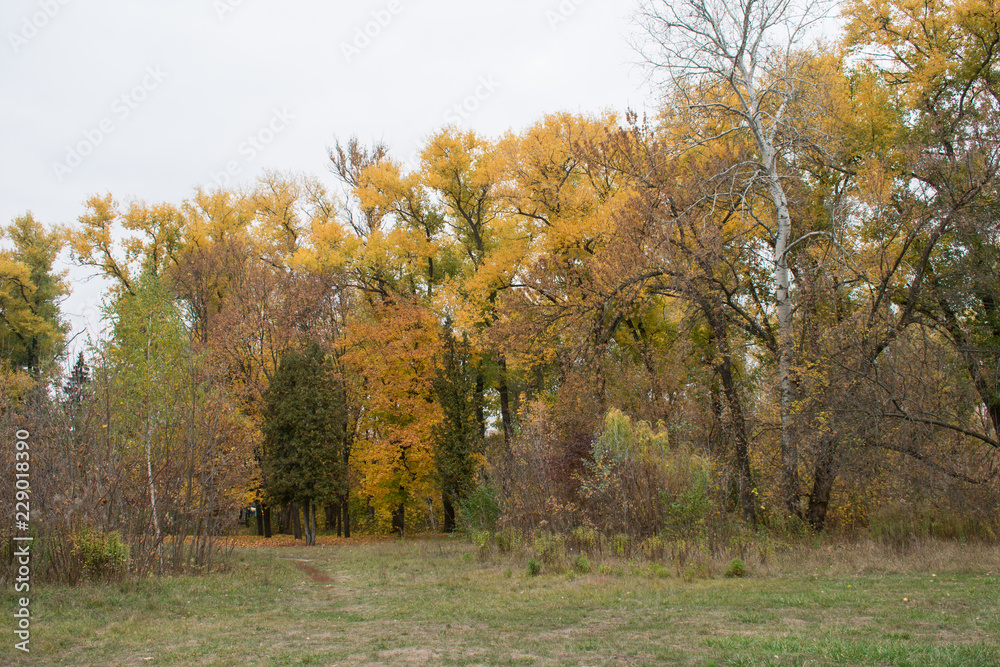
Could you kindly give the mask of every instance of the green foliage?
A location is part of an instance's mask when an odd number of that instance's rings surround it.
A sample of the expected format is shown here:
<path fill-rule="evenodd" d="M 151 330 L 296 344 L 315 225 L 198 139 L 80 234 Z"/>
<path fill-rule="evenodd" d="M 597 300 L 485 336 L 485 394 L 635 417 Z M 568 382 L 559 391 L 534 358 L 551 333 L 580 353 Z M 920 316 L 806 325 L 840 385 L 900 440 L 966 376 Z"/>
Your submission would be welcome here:
<path fill-rule="evenodd" d="M 269 496 L 277 503 L 311 501 L 322 503 L 341 496 L 347 492 L 347 470 L 344 458 L 346 409 L 342 391 L 320 346 L 310 340 L 302 350 L 291 350 L 284 355 L 265 396 L 264 451 L 263 467 Z"/>
<path fill-rule="evenodd" d="M 461 341 L 457 341 L 448 321 L 444 329 L 442 358 L 439 362 L 433 385 L 435 395 L 442 409 L 444 419 L 434 428 L 434 456 L 444 496 L 450 503 L 460 502 L 472 491 L 476 470 L 476 455 L 482 451 L 481 427 L 478 421 L 482 407 L 477 403 L 479 399 L 476 388 L 478 371 L 470 344 L 464 334 Z"/>
<path fill-rule="evenodd" d="M 655 467 L 670 454 L 669 437 L 666 429 L 660 428 L 655 429 L 646 421 L 633 421 L 620 410 L 612 409 L 605 415 L 601 435 L 592 442 L 592 461 L 587 464 L 591 476 L 583 482 L 583 491 L 590 493 L 608 493 L 617 483 L 617 476 L 621 465 L 628 462 L 641 462 L 652 463 Z"/>
<path fill-rule="evenodd" d="M 122 575 L 127 571 L 129 560 L 129 547 L 122 539 L 118 532 L 105 533 L 89 529 L 82 529 L 73 536 L 72 554 L 85 576 L 96 579 L 113 579 Z"/>
<path fill-rule="evenodd" d="M 666 541 L 659 535 L 654 535 L 644 540 L 639 546 L 640 551 L 646 559 L 653 561 L 660 560 L 664 558 L 666 551 Z"/>
<path fill-rule="evenodd" d="M 121 294 L 104 312 L 113 324 L 113 336 L 107 345 L 108 370 L 112 373 L 118 394 L 128 408 L 119 414 L 125 422 L 132 422 L 134 428 L 145 428 L 149 422 L 160 422 L 166 407 L 174 403 L 182 389 L 185 373 L 193 359 L 187 333 L 180 310 L 162 281 L 154 276 L 144 275 L 133 284 L 134 291 Z"/>
<path fill-rule="evenodd" d="M 659 461 L 668 455 L 670 450 L 668 433 L 661 425 L 657 428 L 642 420 L 634 421 L 618 409 L 611 409 L 605 416 L 602 433 L 594 442 L 592 452 L 595 460 L 615 462 L 630 459 Z"/>
<path fill-rule="evenodd" d="M 671 449 L 667 429 L 661 424 L 654 426 L 645 421 L 632 419 L 616 408 L 605 413 L 601 432 L 591 445 L 591 458 L 583 463 L 587 474 L 580 477 L 580 489 L 591 513 L 587 520 L 605 533 L 626 532 L 633 535 L 647 535 L 662 528 L 664 513 L 663 491 L 672 489 L 672 478 L 676 476 L 677 460 L 687 449 Z"/>
<path fill-rule="evenodd" d="M 650 575 L 657 578 L 668 578 L 671 574 L 669 569 L 657 562 L 652 561 L 647 564 Z"/>
<path fill-rule="evenodd" d="M 623 558 L 629 555 L 631 551 L 631 538 L 626 534 L 620 533 L 613 536 L 611 542 L 614 553 L 619 557 Z"/>
<path fill-rule="evenodd" d="M 538 557 L 545 565 L 557 570 L 562 568 L 566 552 L 565 538 L 562 535 L 540 531 L 534 537 L 532 545 Z"/>
<path fill-rule="evenodd" d="M 580 551 L 591 552 L 597 549 L 601 540 L 600 534 L 593 528 L 582 526 L 578 526 L 572 530 L 568 542 L 569 547 Z"/>
<path fill-rule="evenodd" d="M 589 560 L 585 554 L 579 554 L 574 558 L 573 565 L 574 571 L 580 574 L 586 574 L 590 572 L 592 568 Z"/>
<path fill-rule="evenodd" d="M 668 532 L 676 535 L 691 534 L 704 528 L 712 505 L 709 490 L 709 469 L 705 460 L 680 451 L 674 458 L 677 462 L 674 478 L 675 483 L 672 495 L 667 492 L 663 493 L 666 506 L 666 517 L 665 526 Z"/>
<path fill-rule="evenodd" d="M 744 577 L 748 571 L 745 564 L 740 558 L 733 558 L 729 563 L 725 572 L 725 576 L 731 578 L 735 577 L 737 578 Z"/>
<path fill-rule="evenodd" d="M 512 527 L 507 526 L 495 534 L 495 538 L 498 550 L 502 553 L 516 553 L 520 551 L 523 545 L 522 534 Z"/>
<path fill-rule="evenodd" d="M 459 522 L 464 532 L 469 533 L 476 530 L 495 532 L 501 512 L 496 490 L 489 483 L 483 483 L 478 486 L 463 500 L 459 504 Z"/>
<path fill-rule="evenodd" d="M 472 542 L 476 548 L 478 557 L 483 560 L 489 555 L 492 544 L 492 536 L 490 532 L 486 531 L 476 530 L 471 533 L 470 537 Z"/>
<path fill-rule="evenodd" d="M 530 558 L 527 563 L 527 572 L 529 576 L 537 576 L 541 573 L 542 569 L 542 564 L 538 560 L 534 558 Z"/>

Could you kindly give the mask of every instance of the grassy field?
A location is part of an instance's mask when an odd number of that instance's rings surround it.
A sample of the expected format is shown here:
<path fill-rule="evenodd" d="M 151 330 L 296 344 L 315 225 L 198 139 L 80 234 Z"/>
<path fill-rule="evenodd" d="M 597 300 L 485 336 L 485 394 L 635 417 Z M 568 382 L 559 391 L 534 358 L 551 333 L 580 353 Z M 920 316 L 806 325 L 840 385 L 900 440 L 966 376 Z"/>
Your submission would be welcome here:
<path fill-rule="evenodd" d="M 274 541 L 269 547 L 246 546 L 235 550 L 230 571 L 206 577 L 173 577 L 112 586 L 50 587 L 33 590 L 31 656 L 13 650 L 13 619 L 8 611 L 0 664 L 77 665 L 651 665 L 674 664 L 767 665 L 1000 665 L 1000 555 L 996 546 L 929 543 L 900 552 L 875 544 L 801 546 L 780 550 L 763 562 L 750 563 L 746 578 L 726 578 L 719 573 L 688 581 L 663 570 L 615 558 L 591 563 L 587 573 L 576 570 L 529 575 L 524 556 L 475 556 L 473 545 L 459 539 L 438 538 L 349 541 L 324 538 L 315 548 Z M 6 609 L 13 610 L 15 595 L 7 590 Z"/>

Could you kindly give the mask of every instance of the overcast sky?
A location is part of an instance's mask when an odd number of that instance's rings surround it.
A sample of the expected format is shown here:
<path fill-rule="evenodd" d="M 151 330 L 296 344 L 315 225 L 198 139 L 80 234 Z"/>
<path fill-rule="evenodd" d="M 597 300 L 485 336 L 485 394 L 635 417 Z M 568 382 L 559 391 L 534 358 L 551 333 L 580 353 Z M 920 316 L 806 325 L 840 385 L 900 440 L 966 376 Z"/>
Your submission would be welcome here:
<path fill-rule="evenodd" d="M 326 167 L 328 145 L 356 133 L 362 141 L 383 140 L 405 161 L 434 130 L 454 122 L 489 135 L 524 127 L 555 111 L 598 113 L 605 109 L 648 109 L 649 94 L 629 43 L 635 0 L 367 0 L 363 1 L 277 0 L 4 0 L 0 12 L 0 147 L 0 220 L 6 222 L 30 209 L 45 224 L 75 223 L 89 195 L 110 192 L 120 201 L 132 198 L 179 203 L 200 186 L 249 183 L 265 169 L 301 170 L 334 182 Z M 79 286 L 81 272 L 71 272 L 76 294 L 64 305 L 78 329 L 82 318 L 95 322 L 100 290 L 94 283 Z"/>

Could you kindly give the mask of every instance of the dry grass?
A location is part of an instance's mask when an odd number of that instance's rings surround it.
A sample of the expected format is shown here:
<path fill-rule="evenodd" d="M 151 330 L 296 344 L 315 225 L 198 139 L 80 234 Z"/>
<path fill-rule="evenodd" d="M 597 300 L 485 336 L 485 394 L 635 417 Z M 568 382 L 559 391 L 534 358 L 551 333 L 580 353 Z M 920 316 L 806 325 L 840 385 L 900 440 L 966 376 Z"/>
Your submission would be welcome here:
<path fill-rule="evenodd" d="M 238 547 L 234 564 L 225 574 L 151 579 L 133 585 L 43 588 L 33 596 L 32 654 L 28 660 L 8 646 L 0 648 L 1 664 L 80 665 L 501 665 L 826 664 L 919 665 L 1000 664 L 999 553 L 994 545 L 927 542 L 902 548 L 875 542 L 775 543 L 747 556 L 748 577 L 734 580 L 722 576 L 723 559 L 713 560 L 709 578 L 677 578 L 670 568 L 612 556 L 594 556 L 591 571 L 547 569 L 541 576 L 529 576 L 524 565 L 530 554 L 478 556 L 476 546 L 457 539 L 435 537 L 410 540 L 326 540 L 309 549 L 283 539 L 266 548 Z"/>
<path fill-rule="evenodd" d="M 778 577 L 799 573 L 822 574 L 829 576 L 886 575 L 902 575 L 921 572 L 942 572 L 972 574 L 1000 574 L 1000 545 L 977 541 L 965 543 L 927 538 L 900 544 L 892 544 L 870 539 L 851 541 L 832 539 L 816 544 L 788 543 L 772 550 L 770 555 L 762 559 L 758 555 L 752 565 L 759 576 Z"/>

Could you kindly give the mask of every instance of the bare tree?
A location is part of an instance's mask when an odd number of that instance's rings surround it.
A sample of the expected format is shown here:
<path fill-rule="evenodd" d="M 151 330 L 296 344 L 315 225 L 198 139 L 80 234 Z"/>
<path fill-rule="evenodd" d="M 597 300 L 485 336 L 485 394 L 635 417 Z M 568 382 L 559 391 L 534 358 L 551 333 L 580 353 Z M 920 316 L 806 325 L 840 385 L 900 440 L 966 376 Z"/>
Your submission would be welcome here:
<path fill-rule="evenodd" d="M 795 243 L 786 186 L 787 167 L 808 140 L 802 116 L 803 99 L 808 97 L 809 78 L 801 76 L 809 60 L 804 50 L 813 28 L 828 15 L 829 0 L 806 0 L 802 4 L 789 0 L 683 0 L 679 2 L 648 0 L 641 5 L 639 22 L 652 40 L 638 48 L 654 72 L 666 74 L 666 88 L 674 109 L 702 119 L 685 140 L 692 146 L 747 136 L 755 147 L 756 176 L 773 208 L 768 216 L 751 213 L 766 230 L 773 253 L 773 304 L 777 321 L 776 352 L 780 398 L 782 473 L 782 496 L 788 511 L 799 513 L 798 451 L 792 436 L 792 411 L 795 398 L 793 308 L 788 252 Z"/>

